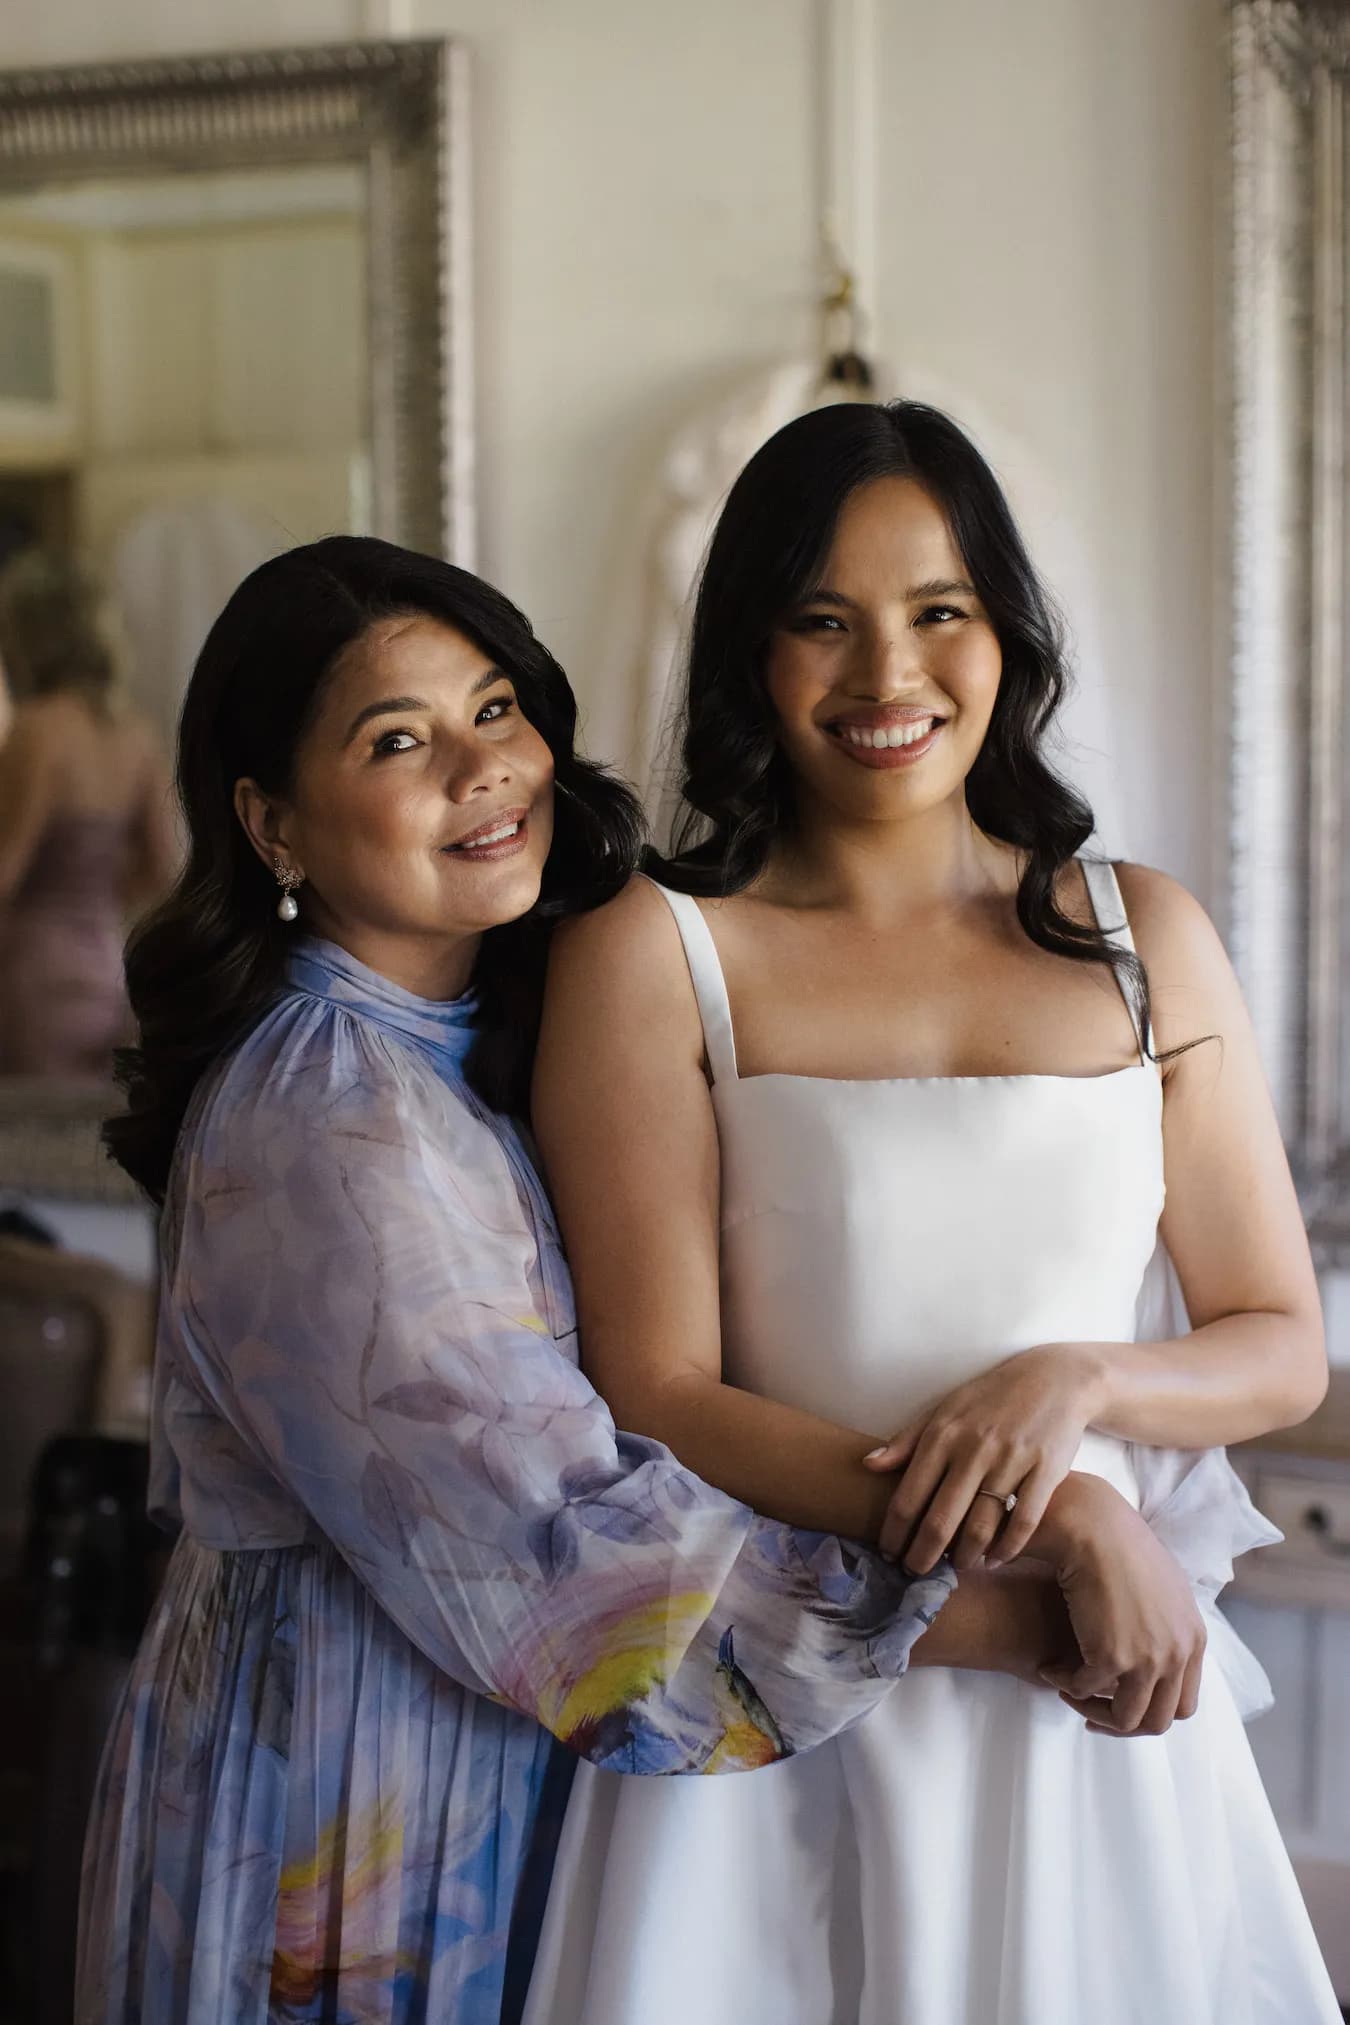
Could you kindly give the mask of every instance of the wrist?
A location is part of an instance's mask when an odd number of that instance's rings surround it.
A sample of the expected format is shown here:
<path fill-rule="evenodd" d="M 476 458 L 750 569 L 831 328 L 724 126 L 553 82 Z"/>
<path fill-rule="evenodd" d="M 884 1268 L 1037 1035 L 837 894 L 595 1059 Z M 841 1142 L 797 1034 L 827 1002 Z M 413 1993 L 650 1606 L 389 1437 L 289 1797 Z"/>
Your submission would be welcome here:
<path fill-rule="evenodd" d="M 1065 1609 L 1055 1584 L 1043 1571 L 1020 1570 L 994 1574 L 972 1571 L 962 1576 L 960 1584 L 931 1627 L 914 1646 L 911 1666 L 1008 1673 L 1035 1684 L 1039 1667 L 1060 1656 L 1065 1648 Z"/>
<path fill-rule="evenodd" d="M 1125 1504 L 1119 1493 L 1103 1479 L 1086 1472 L 1070 1471 L 1052 1495 L 1045 1514 L 1026 1551 L 1031 1558 L 1050 1563 L 1057 1575 L 1093 1556 L 1102 1545 L 1102 1536 L 1115 1506 Z"/>
<path fill-rule="evenodd" d="M 1084 1342 L 1056 1346 L 1056 1355 L 1072 1374 L 1077 1385 L 1079 1402 L 1085 1427 L 1100 1426 L 1110 1415 L 1115 1405 L 1119 1372 L 1113 1353 L 1115 1346 L 1108 1343 Z"/>

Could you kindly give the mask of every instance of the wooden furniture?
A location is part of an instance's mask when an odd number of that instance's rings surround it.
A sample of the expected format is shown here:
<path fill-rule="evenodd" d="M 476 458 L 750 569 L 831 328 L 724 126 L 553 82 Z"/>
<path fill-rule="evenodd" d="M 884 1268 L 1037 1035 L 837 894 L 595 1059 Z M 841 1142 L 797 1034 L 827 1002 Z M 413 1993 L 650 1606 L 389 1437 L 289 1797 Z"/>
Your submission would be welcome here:
<path fill-rule="evenodd" d="M 1334 1371 L 1327 1400 L 1307 1424 L 1231 1450 L 1232 1459 L 1261 1510 L 1284 1532 L 1284 1542 L 1243 1556 L 1223 1603 L 1225 1612 L 1269 1672 L 1276 1695 L 1275 1709 L 1254 1724 L 1250 1737 L 1343 2005 L 1350 2005 L 1350 1723 L 1350 1368 Z"/>
<path fill-rule="evenodd" d="M 128 1595 L 123 1535 L 136 1535 L 135 1572 L 152 1579 L 150 1552 L 140 1545 L 145 1497 L 145 1426 L 154 1317 L 154 1292 L 99 1261 L 16 1237 L 0 1237 L 0 2014 L 41 2022 L 70 2018 L 80 1849 L 98 1760 L 138 1623 L 91 1636 L 77 1611 L 92 1585 L 97 1602 L 110 1608 Z"/>

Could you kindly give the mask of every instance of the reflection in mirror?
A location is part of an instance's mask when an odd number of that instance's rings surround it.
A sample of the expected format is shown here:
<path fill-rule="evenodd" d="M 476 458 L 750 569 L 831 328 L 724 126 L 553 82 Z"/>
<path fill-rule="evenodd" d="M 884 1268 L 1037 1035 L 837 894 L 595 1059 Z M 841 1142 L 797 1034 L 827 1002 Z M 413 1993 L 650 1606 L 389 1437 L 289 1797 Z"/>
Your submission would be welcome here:
<path fill-rule="evenodd" d="M 178 848 L 169 807 L 167 759 L 183 685 L 210 623 L 242 576 L 270 554 L 330 531 L 371 529 L 371 435 L 368 397 L 366 171 L 355 163 L 57 184 L 0 201 L 0 653 L 12 708 L 0 713 L 0 1077 L 104 1079 L 128 1025 L 120 978 L 126 925 L 172 878 Z"/>

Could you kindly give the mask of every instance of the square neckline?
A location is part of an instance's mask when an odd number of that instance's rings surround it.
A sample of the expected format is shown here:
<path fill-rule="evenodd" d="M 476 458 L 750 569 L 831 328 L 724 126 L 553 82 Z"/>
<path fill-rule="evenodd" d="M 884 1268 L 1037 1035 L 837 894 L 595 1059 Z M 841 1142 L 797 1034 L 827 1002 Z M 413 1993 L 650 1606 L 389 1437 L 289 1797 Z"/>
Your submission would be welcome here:
<path fill-rule="evenodd" d="M 1145 1058 L 1117 1068 L 1079 1074 L 1043 1071 L 880 1077 L 838 1077 L 794 1071 L 765 1071 L 725 1078 L 725 1086 L 783 1081 L 865 1088 L 878 1088 L 914 1085 L 983 1085 L 1025 1083 L 1101 1084 L 1144 1072 L 1157 1073 L 1157 1064 Z M 715 1079 L 713 1088 L 724 1086 Z"/>
<path fill-rule="evenodd" d="M 1116 982 L 1135 1033 L 1139 1059 L 1118 1068 L 1079 1074 L 1048 1071 L 1002 1072 L 966 1075 L 933 1075 L 866 1078 L 826 1076 L 797 1071 L 770 1070 L 743 1076 L 738 1066 L 729 998 L 720 956 L 708 922 L 695 896 L 669 888 L 643 873 L 670 906 L 681 939 L 702 1024 L 711 1088 L 779 1081 L 876 1089 L 914 1085 L 934 1087 L 989 1086 L 1004 1084 L 1108 1084 L 1148 1070 L 1161 1090 L 1159 1067 L 1151 1054 L 1151 1033 L 1141 1033 L 1133 1010 L 1117 977 Z M 1108 941 L 1132 955 L 1137 954 L 1114 867 L 1109 860 L 1078 857 L 1074 861 L 1080 866 L 1097 925 Z M 1104 903 L 1113 907 L 1119 918 L 1114 927 L 1103 924 Z"/>

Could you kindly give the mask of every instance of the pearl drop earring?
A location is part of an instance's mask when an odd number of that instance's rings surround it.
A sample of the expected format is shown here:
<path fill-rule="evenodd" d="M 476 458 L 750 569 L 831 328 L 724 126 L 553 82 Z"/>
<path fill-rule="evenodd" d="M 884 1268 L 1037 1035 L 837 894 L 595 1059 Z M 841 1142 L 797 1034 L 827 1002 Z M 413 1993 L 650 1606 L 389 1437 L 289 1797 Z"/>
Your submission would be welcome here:
<path fill-rule="evenodd" d="M 279 920 L 292 924 L 297 918 L 300 911 L 293 891 L 303 883 L 303 875 L 287 865 L 279 858 L 274 860 L 274 873 L 284 891 L 276 909 Z"/>

